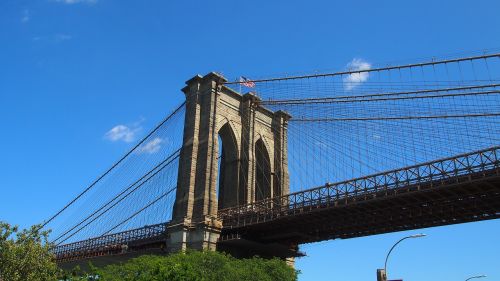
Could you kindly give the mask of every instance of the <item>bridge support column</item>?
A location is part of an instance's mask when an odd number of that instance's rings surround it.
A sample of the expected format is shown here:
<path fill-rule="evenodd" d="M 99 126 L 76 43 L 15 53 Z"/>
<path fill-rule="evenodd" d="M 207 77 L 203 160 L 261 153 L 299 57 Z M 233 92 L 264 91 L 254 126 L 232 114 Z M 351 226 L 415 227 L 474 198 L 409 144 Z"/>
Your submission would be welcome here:
<path fill-rule="evenodd" d="M 255 156 L 254 150 L 255 144 L 255 110 L 260 99 L 253 93 L 248 93 L 243 96 L 240 108 L 242 118 L 241 119 L 242 136 L 241 139 L 241 148 L 242 152 L 240 157 L 241 159 L 241 166 L 242 182 L 239 184 L 242 185 L 242 190 L 245 190 L 244 202 L 241 203 L 255 202 Z"/>
<path fill-rule="evenodd" d="M 218 238 L 223 230 L 223 225 L 217 218 L 219 210 L 226 208 L 280 196 L 289 192 L 287 153 L 287 124 L 291 116 L 282 111 L 272 111 L 262 106 L 260 98 L 254 93 L 241 94 L 223 84 L 228 80 L 216 73 L 210 73 L 204 76 L 198 75 L 187 81 L 183 89 L 186 99 L 186 107 L 183 143 L 180 154 L 177 190 L 172 220 L 168 230 L 169 239 L 167 247 L 172 251 L 190 249 L 217 249 L 224 249 L 239 256 L 259 255 L 264 256 L 277 256 L 277 253 L 287 253 L 291 250 L 285 245 L 275 245 L 270 248 L 258 241 L 253 241 L 252 237 L 244 237 L 248 241 L 236 247 L 219 246 L 224 241 Z M 251 244 L 261 250 L 242 249 Z M 279 254 L 282 258 L 287 254 Z M 281 205 L 287 202 L 277 202 Z"/>
<path fill-rule="evenodd" d="M 216 250 L 216 244 L 221 232 L 222 225 L 220 221 L 212 217 L 206 217 L 204 221 L 199 221 L 194 223 L 188 220 L 186 220 L 181 223 L 170 226 L 167 231 L 169 234 L 169 238 L 167 242 L 167 247 L 169 253 L 184 251 L 188 249 L 203 250 Z"/>
<path fill-rule="evenodd" d="M 176 200 L 174 206 L 172 223 L 168 230 L 169 238 L 167 247 L 173 252 L 189 248 L 201 250 L 207 249 L 215 250 L 217 240 L 223 225 L 216 219 L 217 211 L 217 197 L 216 192 L 217 170 L 217 152 L 216 143 L 217 133 L 214 129 L 216 119 L 218 87 L 227 80 L 213 72 L 203 77 L 196 76 L 186 82 L 187 86 L 183 89 L 186 99 L 186 108 L 183 144 L 180 156 Z"/>

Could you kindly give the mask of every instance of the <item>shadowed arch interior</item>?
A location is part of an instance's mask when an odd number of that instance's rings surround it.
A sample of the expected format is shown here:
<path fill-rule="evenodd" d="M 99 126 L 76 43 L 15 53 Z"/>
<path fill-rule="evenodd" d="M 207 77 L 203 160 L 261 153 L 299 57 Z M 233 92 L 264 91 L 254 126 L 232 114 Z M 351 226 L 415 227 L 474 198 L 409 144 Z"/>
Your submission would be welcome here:
<path fill-rule="evenodd" d="M 219 165 L 217 190 L 218 198 L 218 209 L 226 208 L 238 205 L 239 197 L 240 195 L 238 181 L 239 176 L 238 174 L 239 168 L 238 153 L 238 149 L 234 133 L 228 122 L 219 130 L 218 147 L 219 151 L 218 156 L 219 157 L 218 161 Z"/>
<path fill-rule="evenodd" d="M 271 197 L 271 172 L 270 159 L 269 154 L 265 145 L 261 138 L 256 142 L 255 147 L 256 167 L 255 182 L 256 186 L 255 191 L 255 199 L 260 200 Z"/>

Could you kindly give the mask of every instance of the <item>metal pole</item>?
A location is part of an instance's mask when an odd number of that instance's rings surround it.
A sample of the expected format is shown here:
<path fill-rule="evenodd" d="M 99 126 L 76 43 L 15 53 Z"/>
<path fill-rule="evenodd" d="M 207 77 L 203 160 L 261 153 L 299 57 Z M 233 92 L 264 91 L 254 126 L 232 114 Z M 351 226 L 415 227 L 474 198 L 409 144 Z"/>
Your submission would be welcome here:
<path fill-rule="evenodd" d="M 483 275 L 474 276 L 470 277 L 465 280 L 466 281 L 477 278 L 482 278 L 487 277 L 487 276 L 483 274 Z"/>
<path fill-rule="evenodd" d="M 387 263 L 390 255 L 393 250 L 398 244 L 407 239 L 412 238 L 418 238 L 426 236 L 425 234 L 414 234 L 416 235 L 411 235 L 403 238 L 396 242 L 391 248 L 388 253 L 386 257 L 384 266 L 384 270 L 387 276 Z"/>

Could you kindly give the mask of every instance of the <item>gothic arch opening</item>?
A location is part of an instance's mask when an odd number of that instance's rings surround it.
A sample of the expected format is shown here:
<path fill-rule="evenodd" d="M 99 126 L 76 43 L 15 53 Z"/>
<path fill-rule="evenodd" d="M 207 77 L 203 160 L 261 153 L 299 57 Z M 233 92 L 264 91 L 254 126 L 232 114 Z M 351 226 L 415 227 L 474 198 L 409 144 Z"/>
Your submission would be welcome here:
<path fill-rule="evenodd" d="M 219 130 L 218 137 L 218 174 L 217 178 L 216 193 L 218 197 L 218 209 L 228 208 L 239 204 L 238 200 L 240 196 L 239 194 L 238 181 L 239 162 L 238 159 L 238 148 L 235 136 L 233 131 L 228 122 Z"/>
<path fill-rule="evenodd" d="M 272 183 L 271 174 L 271 168 L 269 154 L 265 145 L 262 139 L 259 139 L 255 145 L 255 159 L 256 163 L 255 184 L 255 200 L 260 200 L 271 197 L 271 187 Z"/>

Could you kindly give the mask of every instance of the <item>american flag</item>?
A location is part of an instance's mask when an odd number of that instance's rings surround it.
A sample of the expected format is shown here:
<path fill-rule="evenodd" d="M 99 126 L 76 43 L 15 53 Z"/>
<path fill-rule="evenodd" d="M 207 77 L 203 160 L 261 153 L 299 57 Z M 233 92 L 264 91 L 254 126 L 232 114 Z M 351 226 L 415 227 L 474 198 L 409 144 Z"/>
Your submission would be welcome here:
<path fill-rule="evenodd" d="M 254 88 L 255 87 L 255 83 L 249 79 L 245 77 L 241 76 L 239 81 L 240 83 L 241 84 L 245 86 L 250 88 Z"/>

